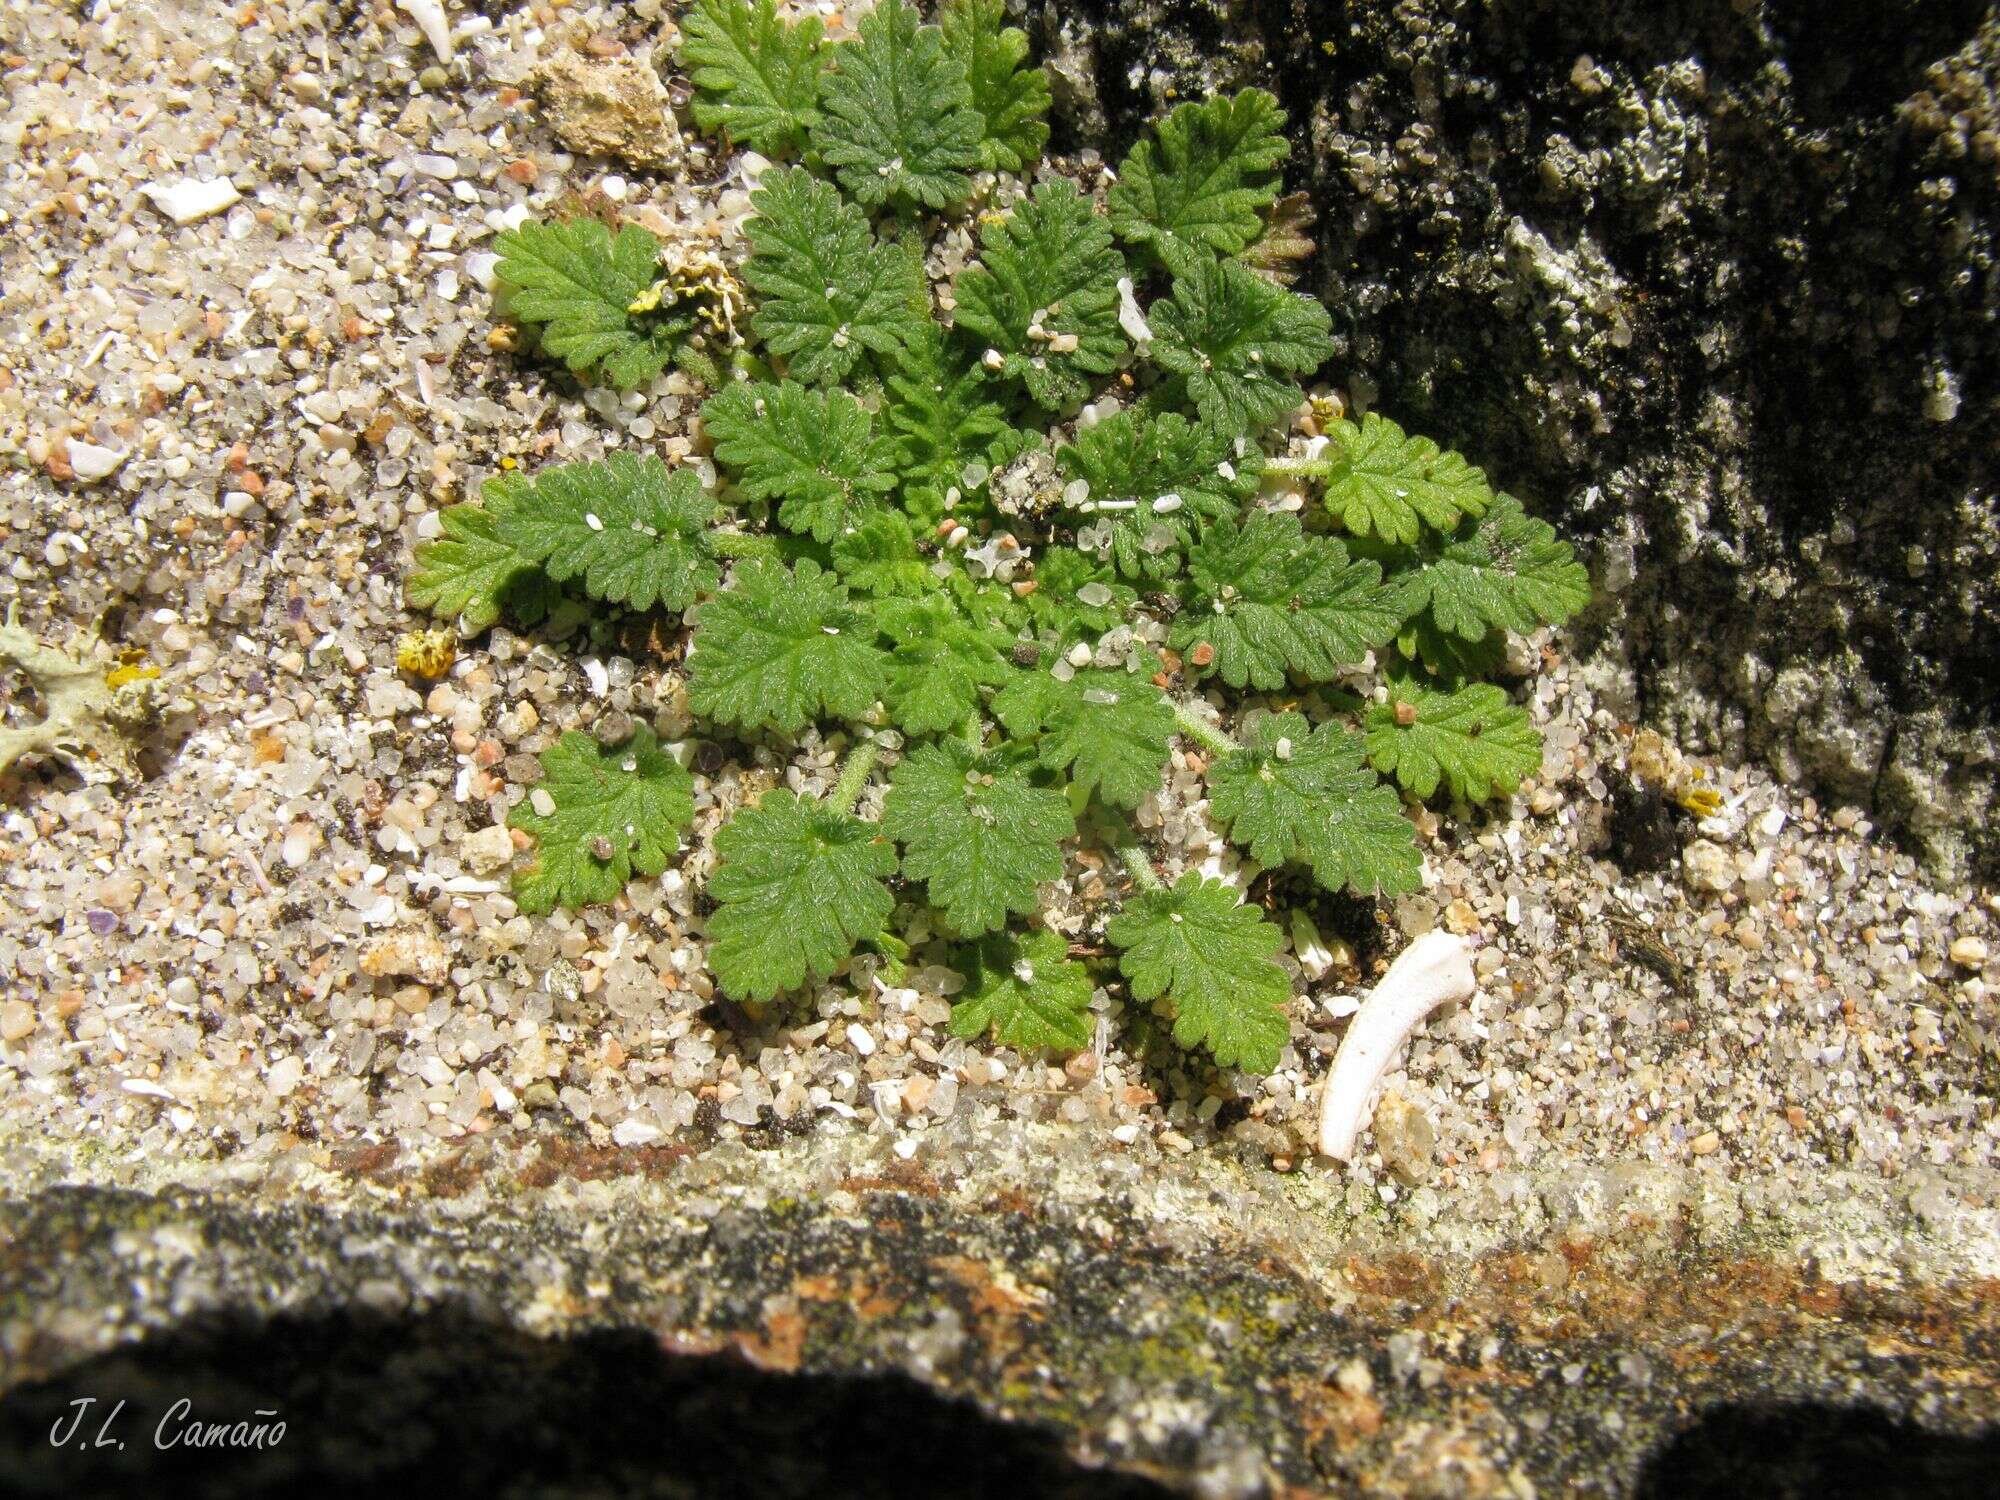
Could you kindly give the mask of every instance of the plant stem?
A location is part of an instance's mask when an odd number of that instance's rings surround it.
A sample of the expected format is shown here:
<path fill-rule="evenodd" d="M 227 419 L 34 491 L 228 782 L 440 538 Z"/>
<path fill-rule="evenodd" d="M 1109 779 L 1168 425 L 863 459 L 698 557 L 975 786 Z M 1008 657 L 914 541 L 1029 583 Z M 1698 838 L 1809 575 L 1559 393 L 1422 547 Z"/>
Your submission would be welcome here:
<path fill-rule="evenodd" d="M 856 746 L 851 752 L 826 800 L 829 806 L 841 812 L 852 811 L 879 757 L 879 748 L 874 741 L 864 741 Z"/>
<path fill-rule="evenodd" d="M 1136 841 L 1127 837 L 1117 845 L 1116 852 L 1136 886 L 1142 891 L 1155 892 L 1163 891 L 1164 887 L 1149 857 Z"/>
<path fill-rule="evenodd" d="M 778 555 L 778 540 L 773 536 L 715 530 L 707 535 L 708 544 L 718 557 L 734 559 L 753 558 L 772 558 Z"/>
<path fill-rule="evenodd" d="M 1176 700 L 1172 705 L 1177 725 L 1181 732 L 1214 754 L 1228 754 L 1241 748 L 1237 742 L 1218 727 L 1199 717 L 1187 703 Z"/>
<path fill-rule="evenodd" d="M 1285 458 L 1270 458 L 1264 465 L 1264 472 L 1297 479 L 1320 480 L 1325 478 L 1330 471 L 1330 464 L 1325 458 L 1296 460 Z"/>

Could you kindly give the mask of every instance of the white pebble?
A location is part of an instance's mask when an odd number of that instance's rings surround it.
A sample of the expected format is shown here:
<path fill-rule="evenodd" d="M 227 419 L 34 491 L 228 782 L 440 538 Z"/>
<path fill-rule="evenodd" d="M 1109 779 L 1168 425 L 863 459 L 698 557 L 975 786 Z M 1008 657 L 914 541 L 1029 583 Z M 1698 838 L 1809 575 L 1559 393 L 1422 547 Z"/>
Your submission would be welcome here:
<path fill-rule="evenodd" d="M 467 868 L 478 874 L 492 874 L 506 867 L 513 859 L 514 849 L 510 831 L 503 825 L 490 825 L 467 836 L 460 844 L 461 859 Z"/>
<path fill-rule="evenodd" d="M 857 1022 L 848 1024 L 845 1034 L 850 1046 L 862 1057 L 870 1056 L 876 1049 L 875 1038 L 862 1026 Z"/>
<path fill-rule="evenodd" d="M 67 461 L 78 479 L 93 482 L 107 477 L 126 461 L 127 451 L 84 442 L 71 438 L 66 441 Z"/>
<path fill-rule="evenodd" d="M 238 202 L 241 195 L 227 178 L 216 178 L 203 181 L 184 178 L 146 185 L 142 190 L 158 209 L 180 225 L 192 223 L 228 208 Z"/>

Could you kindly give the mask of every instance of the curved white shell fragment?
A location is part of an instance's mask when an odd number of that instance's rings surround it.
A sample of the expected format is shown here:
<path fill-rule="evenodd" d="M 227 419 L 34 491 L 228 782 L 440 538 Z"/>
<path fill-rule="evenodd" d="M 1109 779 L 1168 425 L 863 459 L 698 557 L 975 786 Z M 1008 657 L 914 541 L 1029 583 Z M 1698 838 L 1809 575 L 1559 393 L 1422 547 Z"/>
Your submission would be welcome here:
<path fill-rule="evenodd" d="M 1120 311 L 1119 316 L 1122 329 L 1142 351 L 1151 344 L 1154 335 L 1137 302 L 1133 281 L 1128 277 L 1118 279 L 1117 287 L 1120 299 Z"/>
<path fill-rule="evenodd" d="M 440 61 L 447 63 L 453 60 L 454 50 L 450 25 L 441 0 L 396 0 L 396 4 L 416 22 Z"/>
<path fill-rule="evenodd" d="M 1342 1162 L 1350 1160 L 1372 1093 L 1409 1035 L 1438 1006 L 1470 996 L 1475 988 L 1470 945 L 1463 939 L 1436 929 L 1417 938 L 1396 960 L 1363 1002 L 1348 1029 L 1322 1091 L 1319 1151 Z"/>

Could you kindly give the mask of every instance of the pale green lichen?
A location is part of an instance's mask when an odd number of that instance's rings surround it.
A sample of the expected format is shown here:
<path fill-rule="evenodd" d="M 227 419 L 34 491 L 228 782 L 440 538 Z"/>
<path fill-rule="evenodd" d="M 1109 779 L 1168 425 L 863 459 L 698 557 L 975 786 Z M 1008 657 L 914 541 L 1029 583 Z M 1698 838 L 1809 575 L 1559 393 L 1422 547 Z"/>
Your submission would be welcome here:
<path fill-rule="evenodd" d="M 89 781 L 137 779 L 132 737 L 157 722 L 162 709 L 158 673 L 121 664 L 101 644 L 95 626 L 81 633 L 68 647 L 50 646 L 18 626 L 17 607 L 10 607 L 5 624 L 0 626 L 0 665 L 18 667 L 41 699 L 45 714 L 39 722 L 23 726 L 0 726 L 0 773 L 28 755 L 54 756 Z"/>

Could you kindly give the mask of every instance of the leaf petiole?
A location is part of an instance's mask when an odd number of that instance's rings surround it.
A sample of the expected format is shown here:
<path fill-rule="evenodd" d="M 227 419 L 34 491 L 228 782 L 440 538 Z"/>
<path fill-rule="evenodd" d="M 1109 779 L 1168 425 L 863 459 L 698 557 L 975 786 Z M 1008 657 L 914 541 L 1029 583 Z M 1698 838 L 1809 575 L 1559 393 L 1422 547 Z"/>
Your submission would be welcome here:
<path fill-rule="evenodd" d="M 870 740 L 858 744 L 850 753 L 833 787 L 825 799 L 828 806 L 842 812 L 851 812 L 856 804 L 879 757 L 880 750 L 876 742 Z"/>
<path fill-rule="evenodd" d="M 731 559 L 776 558 L 780 556 L 779 537 L 768 534 L 754 534 L 724 531 L 712 531 L 707 534 L 707 542 L 714 556 Z"/>
<path fill-rule="evenodd" d="M 1212 754 L 1226 755 L 1240 748 L 1237 742 L 1217 726 L 1209 723 L 1196 714 L 1189 704 L 1178 700 L 1171 702 L 1177 728 Z"/>
<path fill-rule="evenodd" d="M 1158 892 L 1165 888 L 1154 868 L 1151 859 L 1137 843 L 1128 839 L 1119 844 L 1116 851 L 1121 862 L 1137 888 L 1143 891 Z"/>

